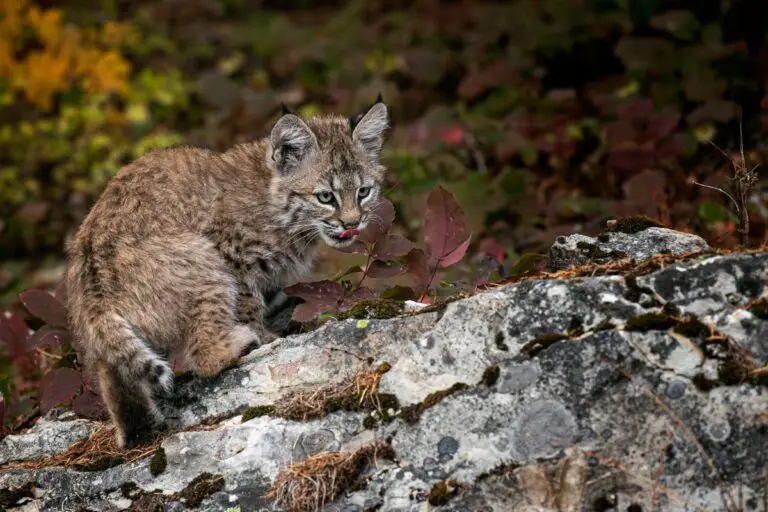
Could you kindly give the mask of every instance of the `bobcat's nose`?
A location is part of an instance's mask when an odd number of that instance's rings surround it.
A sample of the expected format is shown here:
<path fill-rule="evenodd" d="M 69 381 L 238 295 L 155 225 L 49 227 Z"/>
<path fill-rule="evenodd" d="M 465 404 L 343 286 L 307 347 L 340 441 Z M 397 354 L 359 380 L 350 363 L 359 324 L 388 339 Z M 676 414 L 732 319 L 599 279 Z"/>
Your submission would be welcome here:
<path fill-rule="evenodd" d="M 354 220 L 356 221 L 350 221 L 346 222 L 342 220 L 341 225 L 344 230 L 351 229 L 357 229 L 360 224 L 359 220 Z"/>

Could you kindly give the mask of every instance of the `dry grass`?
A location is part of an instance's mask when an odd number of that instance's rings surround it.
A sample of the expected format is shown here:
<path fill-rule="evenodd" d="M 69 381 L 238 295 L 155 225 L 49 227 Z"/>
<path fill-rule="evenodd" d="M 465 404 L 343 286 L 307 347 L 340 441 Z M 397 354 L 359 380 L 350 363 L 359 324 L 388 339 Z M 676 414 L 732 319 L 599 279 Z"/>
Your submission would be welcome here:
<path fill-rule="evenodd" d="M 272 406 L 271 415 L 299 421 L 320 417 L 337 410 L 353 410 L 374 409 L 379 411 L 383 408 L 378 390 L 381 378 L 392 367 L 387 363 L 382 363 L 378 368 L 368 371 L 362 371 L 351 377 L 339 383 L 321 387 L 315 390 L 293 392 Z"/>
<path fill-rule="evenodd" d="M 303 512 L 319 510 L 328 502 L 333 500 L 345 491 L 356 488 L 363 484 L 362 476 L 369 464 L 374 463 L 380 458 L 392 459 L 394 455 L 390 446 L 381 442 L 367 445 L 352 453 L 346 452 L 322 452 L 303 461 L 292 463 L 280 472 L 265 498 L 275 500 L 278 506 L 289 512 Z"/>
<path fill-rule="evenodd" d="M 110 425 L 102 424 L 89 438 L 77 442 L 73 444 L 63 452 L 54 456 L 38 460 L 14 462 L 6 465 L 0 469 L 0 471 L 15 469 L 37 469 L 56 466 L 67 467 L 84 470 L 100 470 L 119 464 L 132 462 L 150 455 L 156 451 L 162 441 L 160 436 L 151 444 L 129 449 L 122 449 L 118 447 L 115 439 L 114 430 Z"/>

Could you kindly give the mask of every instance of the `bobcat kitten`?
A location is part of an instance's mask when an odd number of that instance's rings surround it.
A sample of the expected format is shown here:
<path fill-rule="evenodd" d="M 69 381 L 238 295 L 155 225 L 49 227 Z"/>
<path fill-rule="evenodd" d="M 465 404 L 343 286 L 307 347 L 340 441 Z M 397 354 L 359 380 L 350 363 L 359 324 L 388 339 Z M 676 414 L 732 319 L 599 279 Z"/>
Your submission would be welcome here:
<path fill-rule="evenodd" d="M 265 327 L 266 297 L 275 298 L 274 291 L 309 274 L 320 238 L 332 247 L 348 246 L 373 218 L 372 207 L 376 203 L 385 169 L 378 159 L 388 121 L 388 110 L 380 98 L 366 113 L 351 120 L 336 116 L 318 117 L 306 120 L 287 112 L 276 123 L 268 138 L 236 146 L 223 153 L 188 147 L 153 151 L 125 167 L 112 179 L 78 231 L 69 251 L 66 278 L 70 321 L 73 332 L 84 348 L 86 364 L 98 377 L 102 396 L 117 430 L 118 445 L 131 447 L 149 440 L 153 428 L 164 422 L 153 395 L 171 393 L 174 378 L 167 358 L 180 353 L 197 376 L 215 376 L 250 349 L 277 337 Z"/>

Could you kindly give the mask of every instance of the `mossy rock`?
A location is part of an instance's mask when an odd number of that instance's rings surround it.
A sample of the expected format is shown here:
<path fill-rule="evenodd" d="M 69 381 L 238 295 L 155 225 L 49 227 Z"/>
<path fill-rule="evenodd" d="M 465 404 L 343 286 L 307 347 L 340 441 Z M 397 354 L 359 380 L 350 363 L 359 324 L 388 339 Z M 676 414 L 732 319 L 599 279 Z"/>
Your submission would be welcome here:
<path fill-rule="evenodd" d="M 379 300 L 364 300 L 357 303 L 347 310 L 337 315 L 337 320 L 354 319 L 386 319 L 396 317 L 403 313 L 405 307 L 403 301 L 388 299 L 381 299 Z"/>
<path fill-rule="evenodd" d="M 167 466 L 167 458 L 164 450 L 161 446 L 155 453 L 150 460 L 149 467 L 150 472 L 153 476 L 157 476 L 161 474 L 166 470 Z"/>
<path fill-rule="evenodd" d="M 178 493 L 178 497 L 184 499 L 187 507 L 192 508 L 199 506 L 204 499 L 221 490 L 224 488 L 224 479 L 222 475 L 214 475 L 210 473 L 203 473 L 192 480 L 187 487 Z"/>
<path fill-rule="evenodd" d="M 618 232 L 628 234 L 634 234 L 645 230 L 649 228 L 656 227 L 663 228 L 664 225 L 646 216 L 640 215 L 618 219 L 610 226 L 603 231 L 603 233 Z"/>
<path fill-rule="evenodd" d="M 631 318 L 625 323 L 625 331 L 638 331 L 665 330 L 677 326 L 679 322 L 675 317 L 661 313 L 649 313 Z"/>
<path fill-rule="evenodd" d="M 526 343 L 521 347 L 520 351 L 526 354 L 530 357 L 534 357 L 542 351 L 554 344 L 560 341 L 568 339 L 568 335 L 560 333 L 549 333 L 538 337 Z"/>
<path fill-rule="evenodd" d="M 241 422 L 245 422 L 250 420 L 254 418 L 272 414 L 274 411 L 274 407 L 269 405 L 263 405 L 259 406 L 254 406 L 248 408 L 243 412 Z"/>
<path fill-rule="evenodd" d="M 492 365 L 486 368 L 481 378 L 479 383 L 484 385 L 490 387 L 494 386 L 498 380 L 500 376 L 500 367 L 497 365 Z"/>

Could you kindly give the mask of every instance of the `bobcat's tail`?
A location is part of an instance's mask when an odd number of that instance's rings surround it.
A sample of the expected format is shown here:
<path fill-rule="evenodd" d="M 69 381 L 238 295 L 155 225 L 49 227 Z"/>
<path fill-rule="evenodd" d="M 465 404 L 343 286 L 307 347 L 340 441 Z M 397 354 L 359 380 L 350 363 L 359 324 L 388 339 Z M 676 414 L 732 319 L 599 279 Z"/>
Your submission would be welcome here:
<path fill-rule="evenodd" d="M 131 447 L 151 441 L 154 428 L 163 424 L 163 416 L 154 399 L 155 395 L 171 393 L 173 386 L 173 374 L 169 364 L 151 349 L 148 345 L 122 317 L 115 315 L 106 321 L 99 322 L 100 353 L 95 358 L 102 397 L 116 427 L 118 445 L 122 447 Z"/>

